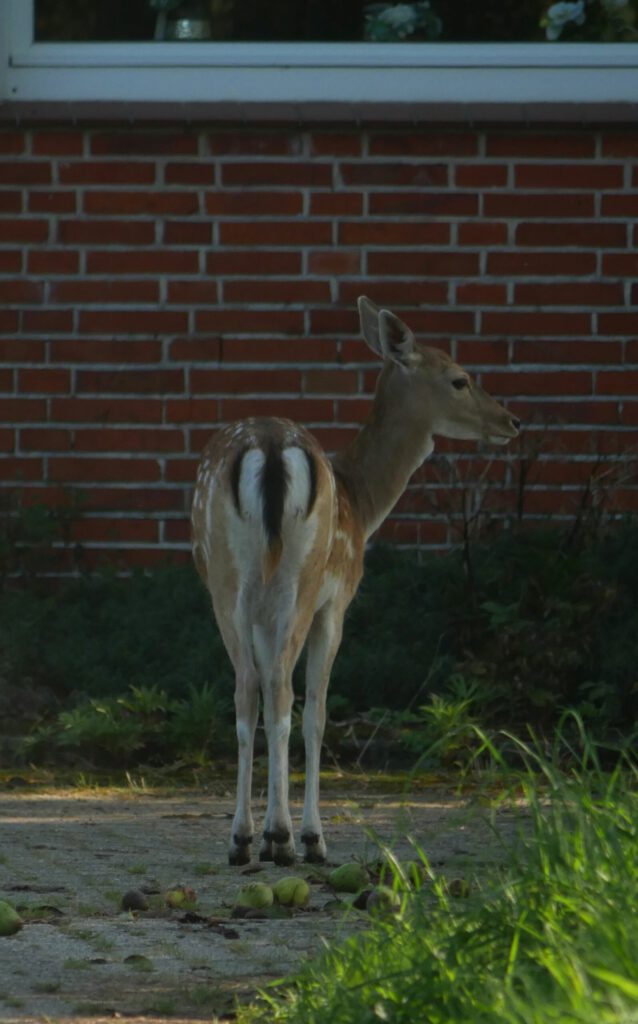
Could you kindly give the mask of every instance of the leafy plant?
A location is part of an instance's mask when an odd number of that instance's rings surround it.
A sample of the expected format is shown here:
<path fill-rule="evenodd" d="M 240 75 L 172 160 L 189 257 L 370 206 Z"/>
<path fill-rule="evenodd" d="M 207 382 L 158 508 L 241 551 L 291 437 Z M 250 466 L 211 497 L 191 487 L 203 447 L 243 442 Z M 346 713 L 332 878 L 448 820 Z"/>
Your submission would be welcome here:
<path fill-rule="evenodd" d="M 188 697 L 176 703 L 168 726 L 167 739 L 172 749 L 181 757 L 190 757 L 199 761 L 204 761 L 214 748 L 218 753 L 231 750 L 234 742 L 232 722 L 234 711 L 231 688 L 223 696 L 209 682 L 198 688 L 191 684 L 188 689 Z"/>
<path fill-rule="evenodd" d="M 65 503 L 56 509 L 42 504 L 27 504 L 19 490 L 0 494 L 0 590 L 7 587 L 13 577 L 27 578 L 33 582 L 37 576 L 59 569 L 63 557 L 69 553 L 72 522 L 80 515 L 82 498 L 80 494 L 68 495 Z"/>
<path fill-rule="evenodd" d="M 547 755 L 541 745 L 506 737 L 516 748 L 524 770 L 510 773 L 497 749 L 484 738 L 483 752 L 492 755 L 502 789 L 495 802 L 521 808 L 518 842 L 504 849 L 505 864 L 485 869 L 454 888 L 431 864 L 426 850 L 415 850 L 425 869 L 425 882 L 413 890 L 395 860 L 393 888 L 401 896 L 399 913 L 371 919 L 366 928 L 303 965 L 298 975 L 261 994 L 260 1002 L 239 1012 L 239 1024 L 375 1024 L 379 1021 L 408 1024 L 424 1019 L 472 1024 L 551 1024 L 558 1021 L 601 1024 L 635 1021 L 638 1017 L 638 968 L 635 951 L 638 935 L 638 915 L 633 897 L 638 881 L 638 769 L 630 758 L 620 758 L 611 774 L 602 770 L 595 746 L 576 718 L 571 723 L 579 741 L 577 745 L 560 735 Z M 567 776 L 559 770 L 566 753 L 578 766 Z"/>
<path fill-rule="evenodd" d="M 410 40 L 435 40 L 440 36 L 442 28 L 441 21 L 427 0 L 421 0 L 421 2 L 405 3 L 374 3 L 366 5 L 364 9 L 364 38 L 370 41 L 379 42 Z"/>
<path fill-rule="evenodd" d="M 132 754 L 140 750 L 145 744 L 146 723 L 131 717 L 123 715 L 118 702 L 92 700 L 86 704 L 78 706 L 69 711 L 61 712 L 58 719 L 59 730 L 56 735 L 56 744 L 63 748 L 74 748 L 78 751 L 100 761 L 127 758 Z"/>
<path fill-rule="evenodd" d="M 371 548 L 362 585 L 349 613 L 328 696 L 329 722 L 326 740 L 330 754 L 366 765 L 424 754 L 447 763 L 465 762 L 473 749 L 467 730 L 476 724 L 491 732 L 505 725 L 522 731 L 528 724 L 549 736 L 566 707 L 579 709 L 594 734 L 611 742 L 635 729 L 633 709 L 638 693 L 638 527 L 629 519 L 614 522 L 588 515 L 589 499 L 584 500 L 580 528 L 527 529 L 524 516 L 517 528 L 480 538 L 468 533 L 470 573 L 466 548 L 443 555 Z M 0 758 L 15 764 L 16 737 L 35 730 L 38 740 L 31 753 L 45 759 L 81 750 L 77 743 L 57 744 L 50 731 L 62 728 L 69 740 L 90 719 L 94 739 L 83 744 L 83 757 L 100 758 L 98 744 L 104 744 L 106 760 L 127 749 L 129 764 L 135 759 L 207 758 L 214 744 L 234 751 L 233 672 L 214 623 L 208 596 L 190 565 L 159 568 L 151 575 L 139 571 L 124 579 L 113 572 L 46 583 L 30 575 L 6 579 L 0 595 L 0 710 L 4 725 Z M 296 715 L 293 755 L 302 754 Z M 60 713 L 72 714 L 82 706 L 82 714 L 61 724 Z M 302 695 L 302 664 L 295 685 Z"/>
<path fill-rule="evenodd" d="M 139 760 L 152 761 L 193 757 L 201 762 L 210 753 L 213 742 L 217 751 L 225 749 L 225 740 L 219 729 L 219 713 L 213 688 L 206 684 L 200 690 L 191 684 L 187 699 L 174 699 L 157 687 L 133 687 L 121 698 L 99 700 L 94 698 L 58 715 L 57 728 L 53 729 L 47 725 L 35 731 L 27 740 L 27 749 L 32 757 L 44 748 L 71 751 L 98 766 L 127 766 Z"/>
<path fill-rule="evenodd" d="M 635 40 L 638 36 L 635 25 L 636 13 L 632 0 L 575 0 L 575 2 L 562 2 L 554 3 L 547 7 L 540 23 L 549 41 L 563 40 L 594 41 L 610 42 Z"/>

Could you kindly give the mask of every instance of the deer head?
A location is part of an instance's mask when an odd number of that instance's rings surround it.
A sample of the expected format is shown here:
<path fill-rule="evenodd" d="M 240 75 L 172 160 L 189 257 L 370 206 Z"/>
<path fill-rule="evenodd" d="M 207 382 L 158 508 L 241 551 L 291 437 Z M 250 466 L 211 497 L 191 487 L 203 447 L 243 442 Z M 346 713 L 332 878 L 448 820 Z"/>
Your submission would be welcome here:
<path fill-rule="evenodd" d="M 483 390 L 462 367 L 457 364 L 443 351 L 418 344 L 411 329 L 392 312 L 378 307 L 363 295 L 358 301 L 363 336 L 371 349 L 384 360 L 384 370 L 381 377 L 388 404 L 396 408 L 402 419 L 421 420 L 428 433 L 450 438 L 484 441 L 497 444 L 506 444 L 519 433 L 520 421 Z"/>

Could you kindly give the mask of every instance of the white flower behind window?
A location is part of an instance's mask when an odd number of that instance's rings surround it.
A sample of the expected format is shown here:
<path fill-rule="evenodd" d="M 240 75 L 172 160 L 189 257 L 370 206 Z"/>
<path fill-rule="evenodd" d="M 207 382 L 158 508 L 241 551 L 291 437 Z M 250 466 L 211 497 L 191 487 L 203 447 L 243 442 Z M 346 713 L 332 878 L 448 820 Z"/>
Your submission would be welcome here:
<path fill-rule="evenodd" d="M 441 21 L 432 9 L 428 0 L 421 0 L 421 2 L 409 3 L 374 3 L 366 5 L 364 9 L 364 36 L 367 40 L 376 42 L 399 41 L 410 38 L 435 39 L 440 35 L 442 27 Z"/>
<path fill-rule="evenodd" d="M 387 8 L 379 13 L 378 18 L 389 26 L 393 28 L 399 33 L 409 34 L 414 31 L 417 19 L 415 10 L 412 5 L 399 3 L 395 6 Z"/>
<path fill-rule="evenodd" d="M 559 2 L 550 6 L 543 21 L 546 29 L 546 36 L 549 41 L 556 41 L 560 36 L 564 27 L 569 23 L 573 22 L 578 25 L 583 25 L 585 21 L 585 0 L 576 0 L 576 2 Z"/>

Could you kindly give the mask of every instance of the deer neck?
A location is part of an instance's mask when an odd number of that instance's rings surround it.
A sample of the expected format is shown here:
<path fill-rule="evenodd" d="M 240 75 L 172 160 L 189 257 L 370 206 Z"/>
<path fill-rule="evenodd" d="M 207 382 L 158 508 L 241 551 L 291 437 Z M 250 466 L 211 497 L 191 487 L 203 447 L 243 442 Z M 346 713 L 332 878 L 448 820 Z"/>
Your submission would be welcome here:
<path fill-rule="evenodd" d="M 333 462 L 335 474 L 343 481 L 363 529 L 366 539 L 378 528 L 399 499 L 415 470 L 433 450 L 433 415 L 414 394 L 409 375 L 392 364 L 386 364 L 380 376 L 370 416 L 349 447 L 335 456 Z"/>

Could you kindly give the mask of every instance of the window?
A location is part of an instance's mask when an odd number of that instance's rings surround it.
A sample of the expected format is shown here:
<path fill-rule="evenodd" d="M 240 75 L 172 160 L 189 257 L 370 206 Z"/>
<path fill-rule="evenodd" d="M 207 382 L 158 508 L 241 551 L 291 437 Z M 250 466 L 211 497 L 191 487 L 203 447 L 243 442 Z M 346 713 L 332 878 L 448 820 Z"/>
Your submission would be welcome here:
<path fill-rule="evenodd" d="M 563 39 L 596 42 L 636 42 L 636 0 L 582 0 L 558 4 L 541 0 L 485 0 L 475 5 L 463 0 L 318 0 L 97 0 L 89 5 L 83 0 L 35 0 L 35 41 L 40 42 L 143 41 L 148 39 L 183 41 L 347 41 L 400 42 L 404 41 L 491 42 L 525 42 Z"/>
<path fill-rule="evenodd" d="M 575 104 L 572 114 L 584 107 L 638 102 L 638 47 L 634 45 L 633 3 L 627 6 L 628 24 L 605 35 L 600 22 L 565 22 L 558 42 L 548 42 L 539 20 L 543 0 L 502 0 L 476 5 L 460 0 L 431 0 L 431 5 L 390 4 L 396 18 L 415 6 L 439 20 L 397 37 L 378 25 L 378 15 L 389 5 L 353 0 L 197 0 L 177 6 L 170 0 L 0 0 L 0 101 L 46 109 L 59 104 L 139 104 L 173 116 L 185 102 L 191 114 L 239 104 L 271 110 L 274 104 L 294 117 L 313 109 L 319 117 L 361 116 L 368 110 L 388 116 L 394 108 L 408 118 L 436 107 L 442 118 L 461 108 L 470 116 L 486 116 L 485 104 L 499 117 L 516 106 L 522 118 L 533 116 L 533 107 L 547 117 L 548 106 Z M 609 0 L 586 0 L 592 5 L 618 10 L 622 6 Z M 596 23 L 600 43 L 584 38 Z M 579 2 L 560 7 L 578 12 Z"/>

